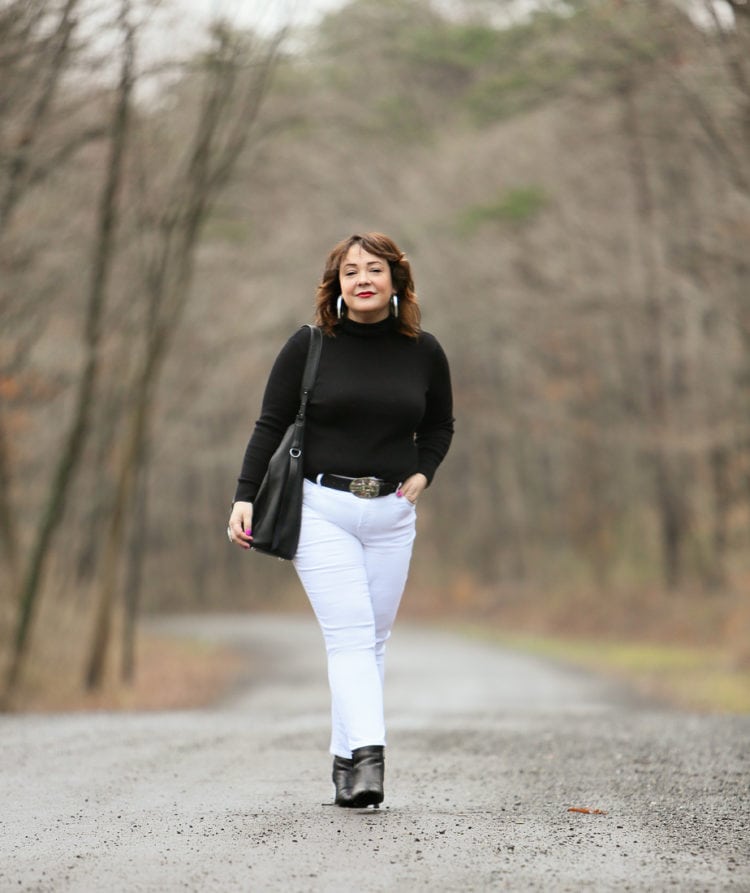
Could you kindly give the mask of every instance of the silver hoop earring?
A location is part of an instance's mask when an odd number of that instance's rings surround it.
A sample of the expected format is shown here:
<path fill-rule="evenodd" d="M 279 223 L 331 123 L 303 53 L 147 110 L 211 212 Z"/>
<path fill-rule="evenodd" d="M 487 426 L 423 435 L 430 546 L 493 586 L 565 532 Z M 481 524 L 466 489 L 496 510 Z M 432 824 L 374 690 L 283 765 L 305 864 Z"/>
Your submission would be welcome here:
<path fill-rule="evenodd" d="M 339 295 L 336 305 L 337 313 L 338 318 L 341 319 L 344 315 L 344 304 L 343 295 Z"/>
<path fill-rule="evenodd" d="M 399 315 L 399 303 L 398 296 L 394 293 L 391 297 L 391 303 L 392 315 L 397 319 Z"/>

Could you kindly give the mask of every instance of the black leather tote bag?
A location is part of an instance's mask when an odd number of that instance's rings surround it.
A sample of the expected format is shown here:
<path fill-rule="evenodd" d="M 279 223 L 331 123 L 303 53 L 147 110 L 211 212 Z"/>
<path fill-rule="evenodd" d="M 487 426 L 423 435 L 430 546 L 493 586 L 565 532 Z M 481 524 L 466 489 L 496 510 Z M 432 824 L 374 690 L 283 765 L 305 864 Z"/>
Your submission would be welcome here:
<path fill-rule="evenodd" d="M 307 404 L 316 376 L 322 345 L 322 334 L 320 328 L 311 325 L 309 348 L 301 385 L 300 404 L 295 420 L 289 427 L 270 460 L 268 468 L 254 501 L 252 521 L 253 550 L 288 560 L 292 559 L 296 553 L 300 531 L 304 472 L 304 429 Z"/>

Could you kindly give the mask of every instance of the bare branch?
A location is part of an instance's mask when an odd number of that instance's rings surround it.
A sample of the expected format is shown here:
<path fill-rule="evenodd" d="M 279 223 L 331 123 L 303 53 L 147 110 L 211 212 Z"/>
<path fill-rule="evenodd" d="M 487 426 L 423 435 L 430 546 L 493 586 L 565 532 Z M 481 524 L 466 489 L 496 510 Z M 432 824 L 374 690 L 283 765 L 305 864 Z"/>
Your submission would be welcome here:
<path fill-rule="evenodd" d="M 75 26 L 73 15 L 80 0 L 66 0 L 52 43 L 51 57 L 36 101 L 23 128 L 22 139 L 8 164 L 8 178 L 3 192 L 0 196 L 0 237 L 7 226 L 14 208 L 22 195 L 33 149 L 37 142 L 42 125 L 46 118 L 60 82 L 61 75 L 66 63 L 71 36 Z"/>

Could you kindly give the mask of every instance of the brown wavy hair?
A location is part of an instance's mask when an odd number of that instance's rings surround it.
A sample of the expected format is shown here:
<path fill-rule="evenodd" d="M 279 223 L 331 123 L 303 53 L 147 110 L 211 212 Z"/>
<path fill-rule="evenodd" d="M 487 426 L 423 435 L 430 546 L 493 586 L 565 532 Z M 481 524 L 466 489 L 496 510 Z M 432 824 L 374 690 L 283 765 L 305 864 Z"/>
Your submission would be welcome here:
<path fill-rule="evenodd" d="M 330 252 L 325 263 L 324 272 L 316 293 L 316 322 L 328 336 L 334 334 L 338 321 L 336 303 L 341 290 L 339 276 L 341 264 L 353 245 L 358 244 L 367 252 L 384 260 L 389 264 L 394 289 L 399 301 L 397 329 L 402 334 L 416 338 L 420 332 L 421 312 L 418 303 L 409 262 L 404 254 L 388 236 L 377 232 L 352 235 L 338 243 Z"/>

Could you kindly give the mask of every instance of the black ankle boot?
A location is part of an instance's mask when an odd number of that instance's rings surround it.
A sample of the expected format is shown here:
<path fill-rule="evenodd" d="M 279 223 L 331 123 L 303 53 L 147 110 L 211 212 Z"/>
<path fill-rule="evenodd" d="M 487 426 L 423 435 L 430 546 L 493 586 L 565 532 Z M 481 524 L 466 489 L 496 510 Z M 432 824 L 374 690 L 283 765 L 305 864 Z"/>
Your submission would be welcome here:
<path fill-rule="evenodd" d="M 353 760 L 334 755 L 333 764 L 332 779 L 335 786 L 335 804 L 344 807 L 352 806 L 351 795 L 353 764 Z"/>
<path fill-rule="evenodd" d="M 380 804 L 384 798 L 383 786 L 384 768 L 384 746 L 364 746 L 354 750 L 352 755 L 353 765 L 351 796 L 351 806 L 357 808 Z"/>

